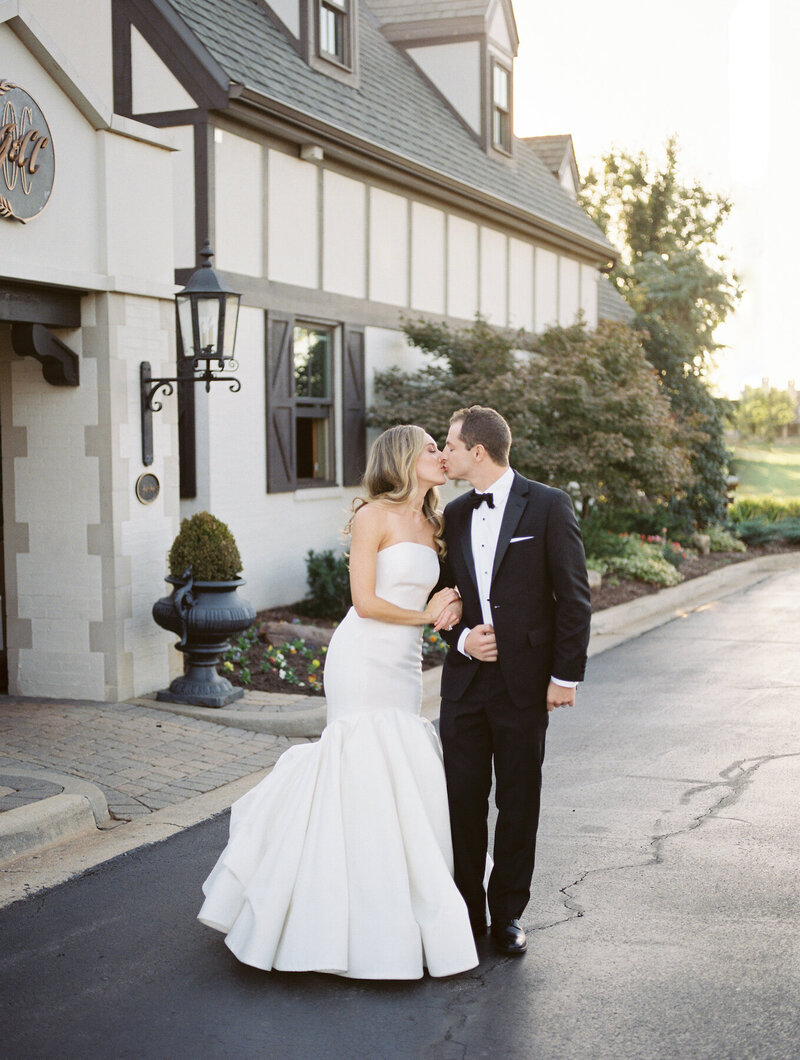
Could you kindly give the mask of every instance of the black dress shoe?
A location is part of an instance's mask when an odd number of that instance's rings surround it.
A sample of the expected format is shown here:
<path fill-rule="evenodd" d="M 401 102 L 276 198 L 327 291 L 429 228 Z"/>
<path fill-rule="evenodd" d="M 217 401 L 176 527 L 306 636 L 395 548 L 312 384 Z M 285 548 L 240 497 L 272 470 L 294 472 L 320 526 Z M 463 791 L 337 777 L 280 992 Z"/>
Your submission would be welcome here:
<path fill-rule="evenodd" d="M 492 938 L 496 949 L 502 954 L 515 956 L 524 954 L 527 948 L 526 936 L 517 918 L 503 921 L 492 922 L 491 929 Z"/>

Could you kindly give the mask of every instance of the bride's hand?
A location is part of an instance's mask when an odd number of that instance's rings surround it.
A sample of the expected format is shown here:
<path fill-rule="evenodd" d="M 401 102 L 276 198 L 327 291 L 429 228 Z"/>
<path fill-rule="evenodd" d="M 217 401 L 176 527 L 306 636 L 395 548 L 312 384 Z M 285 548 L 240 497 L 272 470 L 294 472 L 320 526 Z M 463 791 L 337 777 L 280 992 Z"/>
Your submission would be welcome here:
<path fill-rule="evenodd" d="M 442 629 L 450 630 L 461 621 L 463 610 L 463 604 L 460 597 L 444 609 L 437 619 L 433 627 L 435 633 Z"/>
<path fill-rule="evenodd" d="M 457 592 L 454 588 L 444 588 L 431 597 L 424 612 L 424 624 L 432 624 L 438 621 L 443 612 L 456 601 L 461 602 Z"/>

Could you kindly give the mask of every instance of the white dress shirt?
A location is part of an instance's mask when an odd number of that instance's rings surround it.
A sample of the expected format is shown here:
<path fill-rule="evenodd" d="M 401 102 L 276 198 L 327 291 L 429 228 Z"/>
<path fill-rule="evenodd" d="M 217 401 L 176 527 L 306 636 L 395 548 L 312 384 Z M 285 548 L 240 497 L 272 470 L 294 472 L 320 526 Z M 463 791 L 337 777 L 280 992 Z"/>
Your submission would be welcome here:
<path fill-rule="evenodd" d="M 508 498 L 514 479 L 514 472 L 509 466 L 498 479 L 485 491 L 492 494 L 494 507 L 490 508 L 487 503 L 483 503 L 472 512 L 471 521 L 471 542 L 474 567 L 481 606 L 483 623 L 493 626 L 493 622 L 490 596 L 492 573 L 500 530 Z M 471 629 L 467 628 L 460 634 L 457 646 L 459 652 L 470 658 L 464 646 Z M 564 687 L 576 687 L 578 682 L 570 682 L 551 677 L 553 682 Z"/>

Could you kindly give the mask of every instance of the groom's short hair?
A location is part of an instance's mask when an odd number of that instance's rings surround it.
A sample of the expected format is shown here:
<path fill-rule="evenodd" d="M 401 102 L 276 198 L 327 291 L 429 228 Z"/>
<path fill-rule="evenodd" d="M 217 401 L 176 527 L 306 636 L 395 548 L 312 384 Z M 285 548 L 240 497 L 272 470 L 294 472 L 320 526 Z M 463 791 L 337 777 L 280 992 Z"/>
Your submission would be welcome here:
<path fill-rule="evenodd" d="M 512 438 L 510 429 L 507 422 L 495 409 L 474 405 L 453 413 L 450 419 L 450 424 L 461 422 L 460 436 L 467 450 L 471 449 L 477 444 L 482 444 L 490 458 L 497 464 L 503 466 L 507 465 Z"/>

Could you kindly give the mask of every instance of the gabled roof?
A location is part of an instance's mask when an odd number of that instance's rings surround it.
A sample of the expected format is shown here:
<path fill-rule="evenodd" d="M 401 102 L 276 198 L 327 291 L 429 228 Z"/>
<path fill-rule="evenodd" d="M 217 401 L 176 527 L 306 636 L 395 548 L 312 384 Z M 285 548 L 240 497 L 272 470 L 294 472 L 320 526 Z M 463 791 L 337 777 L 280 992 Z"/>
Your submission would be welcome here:
<path fill-rule="evenodd" d="M 428 21 L 439 18 L 480 16 L 484 19 L 492 0 L 371 0 L 369 5 L 378 18 L 383 23 L 399 22 Z"/>
<path fill-rule="evenodd" d="M 602 232 L 555 181 L 529 145 L 517 140 L 511 160 L 490 158 L 404 52 L 386 41 L 364 0 L 359 5 L 359 84 L 356 89 L 312 69 L 262 4 L 246 0 L 168 0 L 232 80 L 260 98 L 280 104 L 283 113 L 309 117 L 368 145 L 373 145 L 428 171 L 434 180 L 438 173 L 468 189 L 472 188 L 560 230 L 567 237 L 575 237 L 586 250 L 606 258 L 617 254 Z"/>
<path fill-rule="evenodd" d="M 538 156 L 556 177 L 561 175 L 565 161 L 570 153 L 574 160 L 574 152 L 571 134 L 556 135 L 538 136 L 524 138 L 526 143 L 530 144 Z"/>
<path fill-rule="evenodd" d="M 515 56 L 520 42 L 511 0 L 369 0 L 369 6 L 381 25 L 385 35 L 391 40 L 408 42 L 417 37 L 433 38 L 461 34 L 478 34 L 486 31 L 497 7 L 504 9 L 513 54 Z"/>
<path fill-rule="evenodd" d="M 620 293 L 608 277 L 600 275 L 598 285 L 598 317 L 602 319 L 631 324 L 636 316 L 633 309 Z"/>

